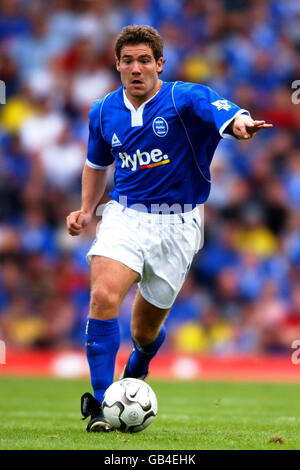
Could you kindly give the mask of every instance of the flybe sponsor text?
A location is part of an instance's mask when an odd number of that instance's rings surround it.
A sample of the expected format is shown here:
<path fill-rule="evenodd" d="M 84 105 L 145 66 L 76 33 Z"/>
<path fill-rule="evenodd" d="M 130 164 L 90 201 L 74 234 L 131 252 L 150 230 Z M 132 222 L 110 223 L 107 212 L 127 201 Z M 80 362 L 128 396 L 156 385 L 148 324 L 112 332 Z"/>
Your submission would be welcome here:
<path fill-rule="evenodd" d="M 119 152 L 119 157 L 122 161 L 122 168 L 130 168 L 132 172 L 138 169 L 138 165 L 142 168 L 147 166 L 147 165 L 151 164 L 151 166 L 156 166 L 155 164 L 159 165 L 169 159 L 168 155 L 164 154 L 160 149 L 154 149 L 149 152 L 142 152 L 138 148 L 135 153 L 131 156 L 126 152 Z"/>

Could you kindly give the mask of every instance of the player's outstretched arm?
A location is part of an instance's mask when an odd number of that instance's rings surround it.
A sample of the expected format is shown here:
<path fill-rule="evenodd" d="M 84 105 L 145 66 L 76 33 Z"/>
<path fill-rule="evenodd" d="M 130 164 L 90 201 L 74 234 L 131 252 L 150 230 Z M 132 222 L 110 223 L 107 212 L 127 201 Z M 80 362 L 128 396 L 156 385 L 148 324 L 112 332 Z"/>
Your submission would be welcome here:
<path fill-rule="evenodd" d="M 272 124 L 268 124 L 264 121 L 254 120 L 248 115 L 242 114 L 235 118 L 231 125 L 231 129 L 234 135 L 238 138 L 243 140 L 247 140 L 253 137 L 256 133 L 262 129 L 271 128 L 274 126 Z"/>
<path fill-rule="evenodd" d="M 86 165 L 85 164 L 82 177 L 82 204 L 81 209 L 70 213 L 66 218 L 66 222 L 68 233 L 73 236 L 78 236 L 81 232 L 91 221 L 96 207 L 103 195 L 105 190 L 107 178 L 107 170 L 95 170 Z"/>

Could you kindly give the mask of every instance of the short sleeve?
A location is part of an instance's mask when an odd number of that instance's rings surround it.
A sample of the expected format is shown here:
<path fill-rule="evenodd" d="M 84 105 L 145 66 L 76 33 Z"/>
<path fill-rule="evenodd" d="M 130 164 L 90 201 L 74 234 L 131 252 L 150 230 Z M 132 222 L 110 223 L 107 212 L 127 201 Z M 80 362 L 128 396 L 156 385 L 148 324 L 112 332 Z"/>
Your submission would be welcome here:
<path fill-rule="evenodd" d="M 86 165 L 93 169 L 100 170 L 105 169 L 114 162 L 114 158 L 111 152 L 111 148 L 109 144 L 104 140 L 102 133 L 100 120 L 101 116 L 101 111 L 103 103 L 103 100 L 98 100 L 93 103 L 90 110 L 89 117 L 89 134 L 87 156 Z"/>
<path fill-rule="evenodd" d="M 247 110 L 241 108 L 229 100 L 223 98 L 210 88 L 202 85 L 193 85 L 191 92 L 192 106 L 195 114 L 209 125 L 214 127 L 219 133 L 221 137 L 232 139 L 238 139 L 232 134 L 226 132 L 226 129 L 232 120 L 240 114 L 250 114 Z"/>

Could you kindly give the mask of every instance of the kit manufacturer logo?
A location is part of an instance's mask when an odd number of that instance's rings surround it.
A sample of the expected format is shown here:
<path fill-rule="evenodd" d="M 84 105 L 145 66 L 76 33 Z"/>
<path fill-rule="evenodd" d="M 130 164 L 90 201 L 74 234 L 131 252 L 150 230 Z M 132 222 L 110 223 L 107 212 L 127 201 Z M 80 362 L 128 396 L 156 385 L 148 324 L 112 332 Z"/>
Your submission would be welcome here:
<path fill-rule="evenodd" d="M 122 145 L 116 134 L 117 133 L 114 133 L 112 138 L 112 142 L 111 143 L 112 147 L 120 146 Z"/>

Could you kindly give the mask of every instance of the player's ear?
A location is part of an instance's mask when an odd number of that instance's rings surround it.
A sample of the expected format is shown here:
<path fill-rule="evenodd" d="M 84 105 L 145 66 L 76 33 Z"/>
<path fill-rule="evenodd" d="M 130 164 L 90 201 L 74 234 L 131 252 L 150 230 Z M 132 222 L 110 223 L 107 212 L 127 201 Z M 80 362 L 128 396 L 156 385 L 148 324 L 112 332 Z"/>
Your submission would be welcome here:
<path fill-rule="evenodd" d="M 115 58 L 116 68 L 119 73 L 120 70 L 120 62 L 116 56 Z"/>
<path fill-rule="evenodd" d="M 164 61 L 162 57 L 160 57 L 157 62 L 157 73 L 161 73 L 163 69 L 163 65 Z"/>

